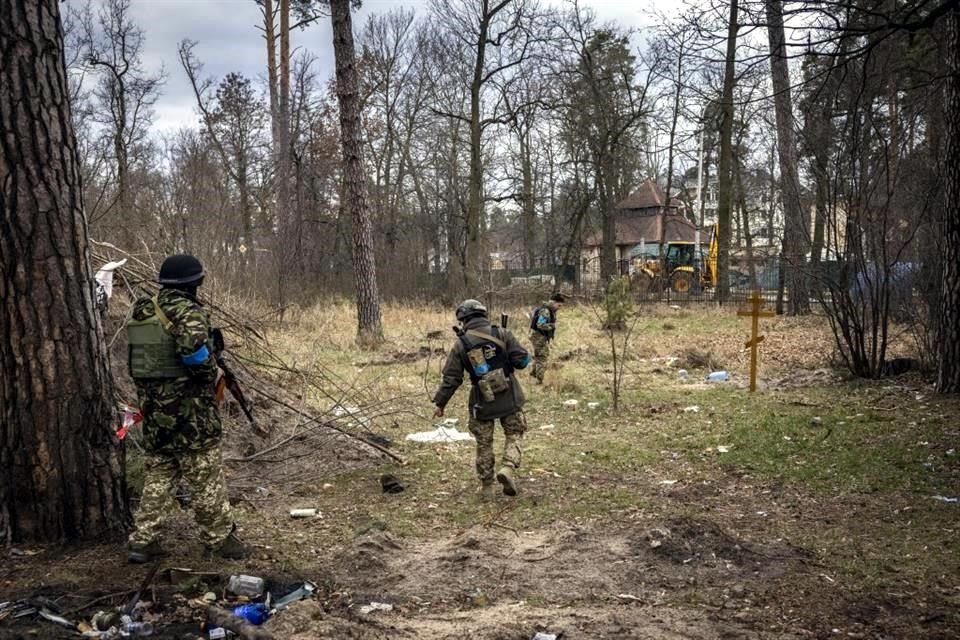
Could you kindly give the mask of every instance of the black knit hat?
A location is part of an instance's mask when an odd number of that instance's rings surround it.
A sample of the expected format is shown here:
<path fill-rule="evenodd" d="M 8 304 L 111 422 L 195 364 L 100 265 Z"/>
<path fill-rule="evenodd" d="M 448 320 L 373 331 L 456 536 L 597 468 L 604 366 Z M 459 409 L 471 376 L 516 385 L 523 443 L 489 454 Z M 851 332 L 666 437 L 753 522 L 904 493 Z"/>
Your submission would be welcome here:
<path fill-rule="evenodd" d="M 198 283 L 204 278 L 205 274 L 201 262 L 195 257 L 191 255 L 174 255 L 166 258 L 159 271 L 158 283 L 164 285 L 178 285 Z"/>
<path fill-rule="evenodd" d="M 556 292 L 551 295 L 550 300 L 555 302 L 562 303 L 567 302 L 565 297 L 562 293 Z"/>

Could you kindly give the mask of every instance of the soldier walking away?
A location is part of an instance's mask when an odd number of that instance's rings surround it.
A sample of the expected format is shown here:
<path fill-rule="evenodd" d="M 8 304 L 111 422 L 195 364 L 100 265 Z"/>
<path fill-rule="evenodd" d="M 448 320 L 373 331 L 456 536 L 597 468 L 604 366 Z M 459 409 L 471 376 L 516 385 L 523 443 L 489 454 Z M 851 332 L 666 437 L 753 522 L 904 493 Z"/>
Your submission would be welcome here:
<path fill-rule="evenodd" d="M 158 280 L 162 288 L 156 296 L 137 299 L 127 328 L 129 343 L 129 369 L 137 388 L 143 420 L 145 482 L 140 506 L 135 515 L 135 529 L 129 537 L 128 560 L 133 563 L 144 563 L 162 555 L 161 530 L 163 523 L 178 509 L 173 494 L 182 478 L 191 490 L 194 513 L 206 547 L 221 558 L 238 559 L 248 556 L 249 550 L 238 537 L 227 497 L 222 465 L 221 447 L 222 427 L 215 400 L 216 356 L 208 312 L 198 302 L 196 295 L 205 275 L 200 261 L 191 255 L 173 255 L 163 261 Z"/>
<path fill-rule="evenodd" d="M 554 338 L 556 330 L 557 313 L 565 301 L 565 297 L 560 293 L 554 293 L 549 300 L 534 309 L 531 318 L 530 326 L 531 332 L 530 339 L 534 349 L 534 365 L 532 374 L 537 383 L 543 383 L 550 350 L 550 344 Z"/>
<path fill-rule="evenodd" d="M 433 399 L 436 406 L 435 417 L 442 417 L 447 404 L 462 383 L 465 371 L 470 377 L 472 386 L 469 398 L 469 429 L 477 442 L 476 469 L 481 485 L 481 496 L 485 499 L 493 498 L 495 477 L 505 495 L 512 496 L 518 494 L 513 473 L 520 467 L 521 457 L 520 441 L 526 429 L 525 421 L 521 412 L 524 402 L 523 392 L 514 371 L 526 368 L 530 360 L 528 353 L 510 332 L 489 323 L 487 310 L 481 302 L 469 298 L 456 309 L 456 317 L 461 326 L 455 329 L 458 339 L 449 353 L 442 374 L 442 381 Z M 495 422 L 499 419 L 505 435 L 503 465 L 495 472 L 494 436 Z"/>

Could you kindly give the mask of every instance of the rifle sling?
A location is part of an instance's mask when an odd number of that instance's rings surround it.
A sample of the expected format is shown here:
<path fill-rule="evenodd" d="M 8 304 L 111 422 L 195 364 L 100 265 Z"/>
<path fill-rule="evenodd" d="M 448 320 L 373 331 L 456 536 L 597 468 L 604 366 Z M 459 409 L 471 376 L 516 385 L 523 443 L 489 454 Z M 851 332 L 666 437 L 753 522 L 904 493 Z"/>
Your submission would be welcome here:
<path fill-rule="evenodd" d="M 469 330 L 464 333 L 471 336 L 482 340 L 491 342 L 497 345 L 506 353 L 508 348 L 505 342 L 494 336 L 477 330 Z"/>

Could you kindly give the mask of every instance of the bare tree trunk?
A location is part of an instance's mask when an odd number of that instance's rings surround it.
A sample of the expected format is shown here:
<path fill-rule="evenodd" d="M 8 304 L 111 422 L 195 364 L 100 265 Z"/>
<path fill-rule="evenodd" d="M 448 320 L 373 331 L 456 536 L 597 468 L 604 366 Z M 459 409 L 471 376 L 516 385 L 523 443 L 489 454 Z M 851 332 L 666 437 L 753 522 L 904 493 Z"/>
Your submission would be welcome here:
<path fill-rule="evenodd" d="M 58 0 L 0 0 L 0 127 L 5 133 L 0 138 L 0 541 L 56 541 L 79 538 L 96 538 L 123 528 L 127 515 L 123 451 L 111 428 L 114 416 L 107 352 L 95 304 L 80 183 L 79 161 L 69 107 Z"/>
<path fill-rule="evenodd" d="M 743 181 L 743 171 L 741 159 L 737 158 L 735 162 L 736 166 L 736 176 L 738 199 L 738 206 L 741 216 L 741 225 L 743 236 L 745 251 L 745 255 L 748 265 L 748 270 L 752 290 L 758 287 L 756 264 L 753 251 L 749 215 Z"/>
<path fill-rule="evenodd" d="M 470 170 L 468 188 L 468 199 L 465 224 L 466 241 L 464 267 L 464 286 L 467 293 L 473 292 L 479 284 L 481 269 L 480 219 L 482 214 L 482 198 L 483 176 L 481 137 L 482 133 L 480 95 L 482 89 L 485 60 L 485 51 L 490 18 L 484 10 L 480 21 L 473 75 L 470 87 Z"/>
<path fill-rule="evenodd" d="M 736 46 L 738 27 L 738 0 L 731 0 L 724 78 L 722 93 L 722 116 L 720 136 L 720 154 L 718 172 L 718 212 L 719 234 L 717 299 L 720 304 L 724 304 L 729 297 L 729 277 L 732 193 L 732 169 L 733 93 L 735 78 Z"/>
<path fill-rule="evenodd" d="M 525 128 L 521 133 L 520 140 L 522 175 L 522 218 L 524 249 L 524 266 L 528 269 L 533 268 L 536 251 L 536 217 L 533 170 L 529 136 L 530 136 L 529 128 Z"/>
<path fill-rule="evenodd" d="M 361 130 L 362 126 L 350 5 L 350 0 L 332 0 L 330 4 L 336 65 L 337 93 L 339 103 L 346 204 L 353 221 L 353 264 L 358 316 L 358 343 L 371 347 L 383 340 L 372 228 L 368 203 Z"/>
<path fill-rule="evenodd" d="M 804 223 L 805 218 L 800 197 L 798 170 L 798 157 L 793 118 L 790 82 L 787 58 L 781 0 L 766 0 L 768 32 L 781 178 L 781 189 L 785 220 L 784 241 L 785 250 L 783 258 L 787 264 L 787 285 L 789 289 L 788 314 L 796 315 L 809 313 L 809 294 L 806 283 L 805 256 L 809 238 L 809 230 Z"/>
<path fill-rule="evenodd" d="M 607 154 L 602 154 L 597 165 L 596 186 L 598 207 L 602 220 L 601 278 L 601 285 L 604 291 L 612 280 L 619 275 L 619 267 L 616 254 L 616 215 L 612 205 L 611 187 L 607 182 L 613 177 L 613 170 L 609 165 L 611 157 Z"/>
<path fill-rule="evenodd" d="M 276 126 L 276 132 L 278 137 L 276 147 L 277 222 L 280 232 L 280 245 L 277 252 L 278 266 L 281 274 L 279 295 L 281 304 L 285 299 L 285 287 L 288 275 L 300 266 L 301 254 L 300 250 L 301 244 L 300 231 L 295 224 L 292 208 L 291 187 L 290 108 L 290 57 L 289 0 L 279 0 L 280 24 L 279 38 L 280 42 L 278 94 Z"/>
<path fill-rule="evenodd" d="M 955 7 L 947 17 L 947 78 L 944 109 L 946 124 L 946 147 L 943 164 L 945 208 L 943 223 L 942 260 L 942 289 L 940 301 L 940 316 L 938 324 L 938 357 L 937 388 L 940 393 L 960 393 L 960 9 Z"/>
<path fill-rule="evenodd" d="M 273 149 L 275 154 L 279 146 L 279 122 L 278 91 L 277 87 L 278 79 L 276 52 L 275 12 L 273 8 L 273 0 L 264 0 L 263 9 L 265 37 L 267 52 L 267 67 L 269 103 Z"/>
<path fill-rule="evenodd" d="M 674 158 L 674 148 L 680 109 L 680 102 L 682 86 L 683 43 L 681 41 L 677 56 L 677 76 L 672 114 L 668 151 L 668 164 L 664 207 L 661 216 L 659 247 L 660 273 L 667 277 L 666 260 L 666 221 L 664 217 L 669 210 L 673 182 Z"/>

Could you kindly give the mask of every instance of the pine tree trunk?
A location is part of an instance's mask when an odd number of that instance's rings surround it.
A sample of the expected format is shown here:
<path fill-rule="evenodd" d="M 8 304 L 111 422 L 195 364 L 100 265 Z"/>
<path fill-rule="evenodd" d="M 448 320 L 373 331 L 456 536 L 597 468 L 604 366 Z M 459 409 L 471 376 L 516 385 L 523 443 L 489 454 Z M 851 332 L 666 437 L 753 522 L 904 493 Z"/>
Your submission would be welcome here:
<path fill-rule="evenodd" d="M 123 451 L 112 430 L 114 414 L 107 354 L 94 298 L 76 144 L 70 116 L 58 0 L 0 0 L 0 128 L 4 133 L 0 138 L 0 541 L 53 541 L 97 537 L 122 530 L 127 516 Z"/>
<path fill-rule="evenodd" d="M 718 173 L 718 219 L 719 229 L 717 298 L 720 305 L 728 300 L 730 294 L 729 287 L 730 241 L 731 237 L 732 179 L 732 156 L 733 108 L 733 92 L 735 80 L 736 44 L 738 29 L 738 0 L 731 0 L 724 78 L 722 93 L 722 112 L 720 150 Z"/>
<path fill-rule="evenodd" d="M 943 221 L 942 260 L 942 285 L 938 339 L 938 363 L 937 390 L 942 393 L 960 393 L 960 9 L 956 8 L 947 16 L 947 78 L 944 111 L 946 126 L 946 147 L 943 164 L 945 211 Z"/>
<path fill-rule="evenodd" d="M 788 314 L 793 315 L 809 313 L 809 294 L 806 284 L 805 255 L 810 236 L 801 204 L 798 171 L 797 147 L 794 131 L 794 125 L 781 0 L 766 0 L 766 8 L 778 147 L 781 175 L 781 186 L 784 215 L 785 252 L 783 257 L 787 264 Z"/>
<path fill-rule="evenodd" d="M 361 116 L 350 5 L 350 0 L 331 0 L 331 12 L 336 66 L 337 94 L 339 102 L 346 206 L 353 220 L 353 264 L 358 314 L 358 340 L 362 345 L 371 346 L 383 340 L 372 228 L 368 203 L 361 131 Z"/>

